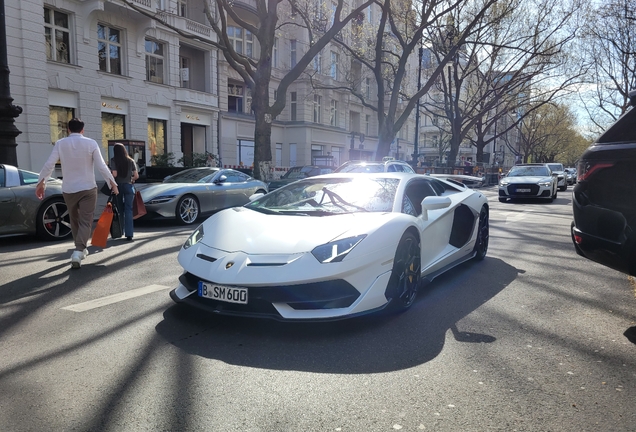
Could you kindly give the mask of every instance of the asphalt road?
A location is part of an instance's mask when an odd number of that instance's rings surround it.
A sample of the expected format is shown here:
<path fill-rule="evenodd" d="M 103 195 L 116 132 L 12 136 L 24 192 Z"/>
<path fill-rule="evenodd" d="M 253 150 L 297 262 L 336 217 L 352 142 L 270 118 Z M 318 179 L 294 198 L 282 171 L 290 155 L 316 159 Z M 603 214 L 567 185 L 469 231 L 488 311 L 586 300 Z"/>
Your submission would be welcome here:
<path fill-rule="evenodd" d="M 295 324 L 215 317 L 175 306 L 167 295 L 181 271 L 175 255 L 191 230 L 164 222 L 137 225 L 134 242 L 112 241 L 105 250 L 93 249 L 80 270 L 70 270 L 71 243 L 42 243 L 30 238 L 0 239 L 0 430 L 5 431 L 556 431 L 636 431 L 636 345 L 623 334 L 636 328 L 636 302 L 633 279 L 577 256 L 570 242 L 571 192 L 560 192 L 555 203 L 498 203 L 495 189 L 484 190 L 491 204 L 491 233 L 489 254 L 483 262 L 466 263 L 427 287 L 411 310 L 401 315 L 316 324 Z"/>

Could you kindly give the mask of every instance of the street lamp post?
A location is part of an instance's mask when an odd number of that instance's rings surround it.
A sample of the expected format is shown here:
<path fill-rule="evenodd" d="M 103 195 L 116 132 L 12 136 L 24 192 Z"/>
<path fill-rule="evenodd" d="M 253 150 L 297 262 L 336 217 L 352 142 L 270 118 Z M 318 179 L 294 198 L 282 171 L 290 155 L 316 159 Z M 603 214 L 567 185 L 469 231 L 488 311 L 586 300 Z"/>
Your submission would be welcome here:
<path fill-rule="evenodd" d="M 9 74 L 7 48 L 6 28 L 5 21 L 5 4 L 4 0 L 0 0 L 0 163 L 4 163 L 17 166 L 17 146 L 15 138 L 21 133 L 14 124 L 14 118 L 21 114 L 22 108 L 12 104 L 13 100 L 10 95 Z"/>

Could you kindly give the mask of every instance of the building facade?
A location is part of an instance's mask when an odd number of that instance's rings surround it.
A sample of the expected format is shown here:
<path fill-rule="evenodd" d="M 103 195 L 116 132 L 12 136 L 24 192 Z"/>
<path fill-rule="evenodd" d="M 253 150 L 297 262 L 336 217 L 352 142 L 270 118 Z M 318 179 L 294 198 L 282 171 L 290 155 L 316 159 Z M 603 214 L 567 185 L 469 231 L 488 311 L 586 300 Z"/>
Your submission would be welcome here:
<path fill-rule="evenodd" d="M 18 162 L 21 168 L 38 171 L 49 156 L 52 143 L 66 135 L 68 119 L 79 117 L 86 123 L 85 134 L 101 143 L 104 159 L 110 159 L 109 145 L 116 141 L 128 143 L 130 152 L 142 169 L 153 164 L 161 155 L 172 154 L 176 165 L 189 165 L 196 156 L 210 154 L 223 166 L 251 166 L 254 155 L 254 123 L 250 107 L 250 95 L 238 73 L 229 67 L 222 55 L 209 44 L 217 39 L 203 12 L 203 0 L 129 0 L 139 9 L 159 16 L 179 32 L 169 28 L 116 0 L 19 0 L 5 3 L 11 95 L 24 112 L 15 121 L 21 133 L 17 138 Z M 377 142 L 377 116 L 347 95 L 345 91 L 314 90 L 308 79 L 298 79 L 289 90 L 285 110 L 272 122 L 272 156 L 275 166 L 281 170 L 287 167 L 318 162 L 336 165 L 351 159 L 374 159 Z M 270 92 L 273 97 L 279 82 L 307 46 L 307 35 L 300 30 L 278 34 L 273 57 L 273 76 Z M 335 44 L 325 48 L 312 64 L 322 81 L 338 82 L 350 68 Z M 232 40 L 243 52 L 257 54 L 258 46 L 252 35 L 243 29 L 230 26 Z M 255 3 L 247 0 L 235 3 L 244 16 L 256 19 Z M 413 143 L 395 148 L 398 158 L 409 158 Z M 363 83 L 370 95 L 375 91 L 372 79 Z M 405 143 L 409 128 L 415 129 L 411 123 L 400 133 Z"/>

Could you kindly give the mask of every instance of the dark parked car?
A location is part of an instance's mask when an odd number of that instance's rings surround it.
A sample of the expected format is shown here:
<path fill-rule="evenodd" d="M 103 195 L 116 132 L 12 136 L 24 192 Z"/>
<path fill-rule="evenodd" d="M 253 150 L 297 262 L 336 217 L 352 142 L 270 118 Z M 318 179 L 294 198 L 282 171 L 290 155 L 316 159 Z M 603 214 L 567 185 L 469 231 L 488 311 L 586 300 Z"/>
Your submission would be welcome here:
<path fill-rule="evenodd" d="M 333 172 L 331 167 L 312 165 L 306 165 L 304 166 L 298 166 L 290 168 L 279 180 L 274 180 L 268 183 L 268 188 L 269 192 L 300 179 L 326 174 Z"/>
<path fill-rule="evenodd" d="M 636 275 L 636 110 L 636 90 L 629 93 L 631 108 L 613 125 L 596 140 L 582 155 L 577 166 L 577 181 L 573 195 L 573 213 L 574 219 L 571 229 L 572 238 L 577 253 L 592 260 L 625 273 Z"/>
<path fill-rule="evenodd" d="M 17 168 L 13 166 L 0 164 L 0 235 L 27 234 L 36 234 L 44 240 L 62 240 L 71 238 L 71 231 L 69 215 L 62 193 L 62 184 L 61 180 L 51 178 L 47 180 L 44 200 L 39 200 L 35 194 L 35 188 L 38 181 L 38 174 Z"/>

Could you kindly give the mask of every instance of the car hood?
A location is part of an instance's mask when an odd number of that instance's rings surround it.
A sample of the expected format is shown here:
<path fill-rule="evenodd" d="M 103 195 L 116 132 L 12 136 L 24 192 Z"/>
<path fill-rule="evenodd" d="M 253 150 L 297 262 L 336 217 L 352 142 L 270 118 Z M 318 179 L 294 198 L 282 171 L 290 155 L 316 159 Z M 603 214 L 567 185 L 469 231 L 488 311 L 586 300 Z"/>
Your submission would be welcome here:
<path fill-rule="evenodd" d="M 236 207 L 216 213 L 203 223 L 204 236 L 201 242 L 207 246 L 229 252 L 242 252 L 252 254 L 292 254 L 309 252 L 315 247 L 329 242 L 339 237 L 343 238 L 363 234 L 368 234 L 376 230 L 382 223 L 395 215 L 394 213 L 380 213 L 372 212 L 316 217 L 312 216 L 280 215 L 265 214 L 242 207 Z"/>
<path fill-rule="evenodd" d="M 551 177 L 539 176 L 521 176 L 517 177 L 504 177 L 501 181 L 506 181 L 510 184 L 527 183 L 547 182 L 551 181 Z"/>

